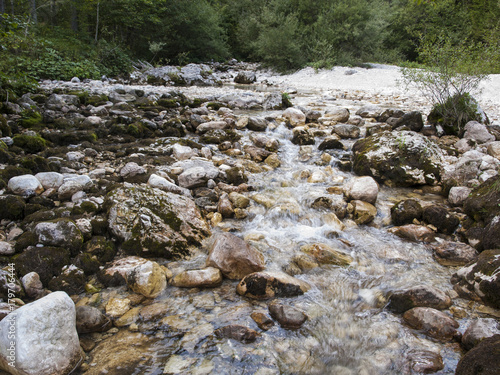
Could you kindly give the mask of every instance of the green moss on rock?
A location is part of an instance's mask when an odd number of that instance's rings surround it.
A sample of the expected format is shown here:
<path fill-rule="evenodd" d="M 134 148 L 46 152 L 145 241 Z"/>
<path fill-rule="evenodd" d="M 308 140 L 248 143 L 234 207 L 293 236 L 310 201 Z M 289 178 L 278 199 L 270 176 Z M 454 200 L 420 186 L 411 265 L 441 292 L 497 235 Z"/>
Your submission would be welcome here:
<path fill-rule="evenodd" d="M 23 134 L 18 134 L 13 137 L 14 145 L 21 148 L 26 152 L 31 153 L 37 153 L 42 151 L 46 149 L 47 145 L 46 140 L 39 136 L 34 136 Z"/>

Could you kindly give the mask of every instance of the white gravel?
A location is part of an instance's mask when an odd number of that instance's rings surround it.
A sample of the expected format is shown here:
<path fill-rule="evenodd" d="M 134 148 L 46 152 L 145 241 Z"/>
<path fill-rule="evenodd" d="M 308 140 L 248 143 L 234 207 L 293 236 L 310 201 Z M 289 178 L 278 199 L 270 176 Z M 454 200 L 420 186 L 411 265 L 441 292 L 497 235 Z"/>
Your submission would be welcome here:
<path fill-rule="evenodd" d="M 334 67 L 328 70 L 324 69 L 318 70 L 311 68 L 306 68 L 289 75 L 272 75 L 265 78 L 267 82 L 287 88 L 295 88 L 299 90 L 312 90 L 335 96 L 351 97 L 356 96 L 361 100 L 388 104 L 393 103 L 397 105 L 408 102 L 415 106 L 423 106 L 427 109 L 430 105 L 422 94 L 413 88 L 406 88 L 402 83 L 402 76 L 400 67 L 389 65 L 374 64 L 371 69 L 361 68 Z M 489 75 L 487 80 L 483 81 L 480 86 L 481 92 L 473 94 L 492 121 L 500 124 L 500 74 Z"/>

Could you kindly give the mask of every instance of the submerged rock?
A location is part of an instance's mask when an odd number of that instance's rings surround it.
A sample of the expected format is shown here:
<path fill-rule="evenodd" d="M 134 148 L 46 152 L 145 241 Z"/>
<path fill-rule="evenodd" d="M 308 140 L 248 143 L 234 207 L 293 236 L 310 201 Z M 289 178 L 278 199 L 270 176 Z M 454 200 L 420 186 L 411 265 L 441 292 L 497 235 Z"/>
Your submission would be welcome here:
<path fill-rule="evenodd" d="M 71 299 L 65 292 L 54 292 L 32 303 L 26 305 L 16 310 L 16 314 L 12 314 L 0 322 L 0 368 L 8 372 L 15 370 L 14 374 L 55 375 L 65 375 L 70 373 L 78 367 L 83 359 L 80 350 L 80 345 L 75 323 L 76 319 L 75 306 Z M 11 347 L 12 339 L 8 337 L 12 318 L 15 322 L 15 348 L 13 353 Z M 11 362 L 13 367 L 8 367 Z"/>
<path fill-rule="evenodd" d="M 408 224 L 402 226 L 390 228 L 389 227 L 388 231 L 400 237 L 411 241 L 418 242 L 430 242 L 434 241 L 435 237 L 435 233 L 429 228 L 425 226 L 412 224 Z"/>
<path fill-rule="evenodd" d="M 441 355 L 427 350 L 411 350 L 407 355 L 408 361 L 408 365 L 410 369 L 411 373 L 423 373 L 425 374 L 434 373 L 443 369 L 444 367 L 443 360 Z"/>
<path fill-rule="evenodd" d="M 188 270 L 181 273 L 174 277 L 171 281 L 171 285 L 179 287 L 194 288 L 207 288 L 216 287 L 221 284 L 223 279 L 221 271 L 217 268 L 212 267 L 208 267 L 204 269 L 194 270 Z"/>
<path fill-rule="evenodd" d="M 222 338 L 233 339 L 239 341 L 243 343 L 250 343 L 255 341 L 260 334 L 254 330 L 244 326 L 240 325 L 230 325 L 215 330 L 214 333 L 217 337 Z"/>
<path fill-rule="evenodd" d="M 338 251 L 325 244 L 317 243 L 315 244 L 305 245 L 300 248 L 301 251 L 311 256 L 320 264 L 332 264 L 342 266 L 346 266 L 353 262 L 353 258 L 349 255 Z"/>
<path fill-rule="evenodd" d="M 206 266 L 220 269 L 223 275 L 230 279 L 239 279 L 253 272 L 261 271 L 265 268 L 264 257 L 259 251 L 240 238 L 230 233 L 220 233 L 215 235 L 213 243 L 209 251 L 209 255 L 206 262 Z"/>
<path fill-rule="evenodd" d="M 426 334 L 441 341 L 449 341 L 454 338 L 458 337 L 459 334 L 457 330 L 459 323 L 441 311 L 427 307 L 416 307 L 407 311 L 403 314 L 403 318 L 408 325 L 417 330 L 421 330 Z"/>
<path fill-rule="evenodd" d="M 478 255 L 478 251 L 469 245 L 459 242 L 454 242 L 446 241 L 438 245 L 432 247 L 434 251 L 434 256 L 437 261 L 442 265 L 447 266 L 463 266 L 477 259 Z"/>
<path fill-rule="evenodd" d="M 243 278 L 236 288 L 238 294 L 251 298 L 262 300 L 278 297 L 291 297 L 304 294 L 310 287 L 307 283 L 281 272 L 255 272 Z"/>
<path fill-rule="evenodd" d="M 251 314 L 251 318 L 253 319 L 260 329 L 266 331 L 273 327 L 274 325 L 274 321 L 268 316 L 265 313 L 261 312 L 254 312 Z"/>
<path fill-rule="evenodd" d="M 210 233 L 210 229 L 193 200 L 187 197 L 144 186 L 132 186 L 128 185 L 115 189 L 107 195 L 108 217 L 108 223 L 110 231 L 121 243 L 121 248 L 128 253 L 147 257 L 160 256 L 169 259 L 182 257 L 189 254 L 191 245 L 199 245 L 202 239 Z"/>
<path fill-rule="evenodd" d="M 272 301 L 268 306 L 271 317 L 279 322 L 280 326 L 286 329 L 298 329 L 308 320 L 308 316 L 301 311 L 291 306 L 286 305 L 280 303 L 276 301 Z"/>
<path fill-rule="evenodd" d="M 390 296 L 388 308 L 389 309 L 397 313 L 402 313 L 414 307 L 431 307 L 440 310 L 446 309 L 451 306 L 451 298 L 441 291 L 433 287 L 426 285 L 418 286 L 405 290 L 395 292 Z"/>

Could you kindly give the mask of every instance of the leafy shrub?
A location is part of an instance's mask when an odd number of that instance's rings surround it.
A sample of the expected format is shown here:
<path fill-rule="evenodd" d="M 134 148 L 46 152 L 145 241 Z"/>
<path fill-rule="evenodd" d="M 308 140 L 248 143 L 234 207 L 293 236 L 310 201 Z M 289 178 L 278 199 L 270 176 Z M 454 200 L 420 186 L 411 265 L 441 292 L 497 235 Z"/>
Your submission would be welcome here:
<path fill-rule="evenodd" d="M 425 67 L 420 69 L 410 68 L 402 68 L 403 80 L 406 84 L 415 86 L 434 106 L 429 116 L 429 121 L 440 124 L 444 127 L 447 134 L 461 135 L 464 125 L 471 119 L 481 121 L 481 115 L 477 114 L 478 110 L 477 105 L 470 94 L 478 90 L 479 85 L 486 77 L 497 56 L 497 52 L 483 45 L 465 41 L 454 43 L 447 37 L 432 38 L 422 38 L 419 54 Z"/>
<path fill-rule="evenodd" d="M 434 105 L 428 117 L 428 121 L 433 124 L 442 126 L 446 134 L 451 135 L 462 136 L 465 125 L 470 121 L 475 121 L 482 122 L 482 116 L 478 109 L 477 102 L 467 93 L 462 95 L 456 94 L 448 98 L 443 104 L 439 103 Z"/>

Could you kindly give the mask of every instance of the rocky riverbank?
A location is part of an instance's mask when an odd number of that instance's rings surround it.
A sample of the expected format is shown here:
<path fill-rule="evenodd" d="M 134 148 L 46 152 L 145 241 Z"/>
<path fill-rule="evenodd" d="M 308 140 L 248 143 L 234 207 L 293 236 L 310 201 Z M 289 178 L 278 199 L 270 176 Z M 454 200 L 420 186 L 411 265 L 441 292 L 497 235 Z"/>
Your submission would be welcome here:
<path fill-rule="evenodd" d="M 380 90 L 378 95 L 360 89 L 307 87 L 292 77 L 276 77 L 251 65 L 233 62 L 229 65 L 191 65 L 181 69 L 168 67 L 134 75 L 130 82 L 99 81 L 43 82 L 40 92 L 2 106 L 0 154 L 0 238 L 0 317 L 0 368 L 13 374 L 67 374 L 77 367 L 81 374 L 234 373 L 276 374 L 281 373 L 411 374 L 416 373 L 466 374 L 475 365 L 498 369 L 500 289 L 500 127 L 491 101 L 484 106 L 492 124 L 468 123 L 462 138 L 446 135 L 426 121 L 428 105 L 419 97 Z M 10 326 L 15 327 L 15 356 L 10 351 Z M 365 72 L 341 69 L 346 77 Z"/>

